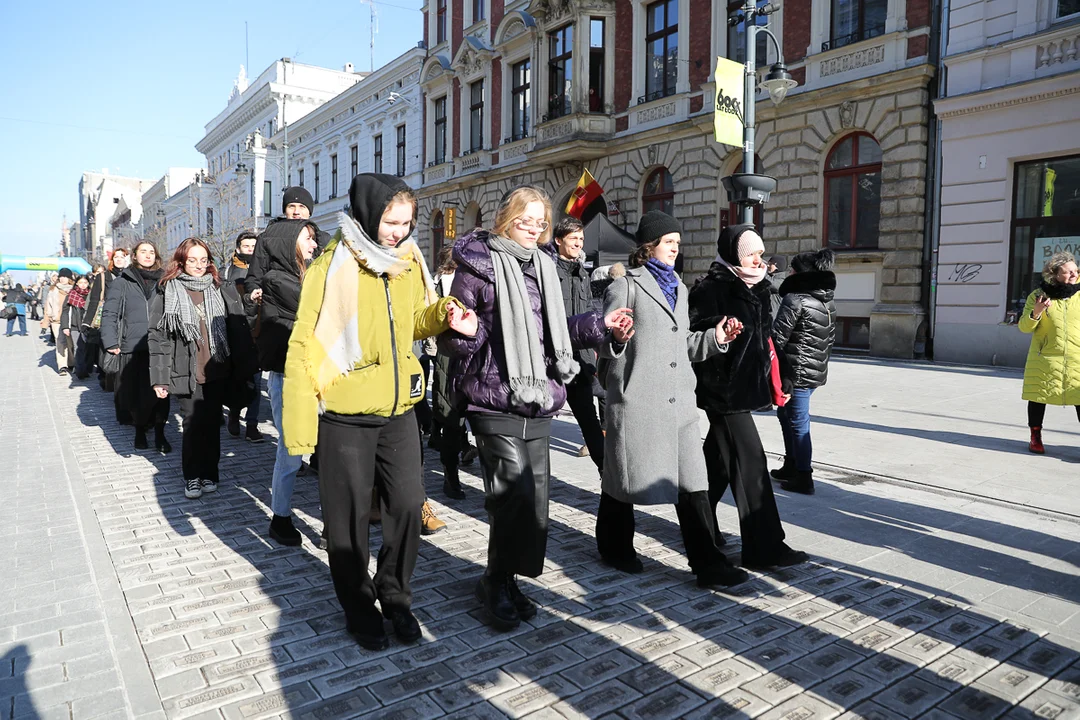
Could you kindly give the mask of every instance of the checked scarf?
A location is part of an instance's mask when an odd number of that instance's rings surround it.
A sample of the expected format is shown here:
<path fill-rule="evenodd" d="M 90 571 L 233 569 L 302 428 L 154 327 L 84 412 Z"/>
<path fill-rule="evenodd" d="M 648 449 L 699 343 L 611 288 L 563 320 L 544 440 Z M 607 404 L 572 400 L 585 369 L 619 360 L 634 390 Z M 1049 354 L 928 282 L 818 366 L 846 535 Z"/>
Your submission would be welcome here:
<path fill-rule="evenodd" d="M 189 344 L 199 344 L 201 337 L 200 320 L 205 320 L 207 326 L 211 356 L 220 359 L 229 355 L 227 332 L 227 310 L 220 289 L 215 285 L 213 276 L 209 273 L 198 278 L 182 273 L 166 284 L 164 294 L 164 312 L 158 327 L 179 336 Z M 196 307 L 186 290 L 203 293 L 204 302 L 201 307 Z"/>

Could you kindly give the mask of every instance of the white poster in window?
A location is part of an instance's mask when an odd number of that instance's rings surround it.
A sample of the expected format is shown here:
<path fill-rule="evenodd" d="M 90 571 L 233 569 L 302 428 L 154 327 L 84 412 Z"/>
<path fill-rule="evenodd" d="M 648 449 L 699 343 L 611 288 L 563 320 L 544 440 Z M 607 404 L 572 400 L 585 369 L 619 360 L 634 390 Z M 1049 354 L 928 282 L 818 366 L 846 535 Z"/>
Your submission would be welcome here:
<path fill-rule="evenodd" d="M 1068 236 L 1066 237 L 1042 237 L 1034 239 L 1033 266 L 1033 272 L 1041 273 L 1046 263 L 1052 255 L 1058 252 L 1068 252 L 1077 257 L 1080 252 L 1080 236 Z"/>

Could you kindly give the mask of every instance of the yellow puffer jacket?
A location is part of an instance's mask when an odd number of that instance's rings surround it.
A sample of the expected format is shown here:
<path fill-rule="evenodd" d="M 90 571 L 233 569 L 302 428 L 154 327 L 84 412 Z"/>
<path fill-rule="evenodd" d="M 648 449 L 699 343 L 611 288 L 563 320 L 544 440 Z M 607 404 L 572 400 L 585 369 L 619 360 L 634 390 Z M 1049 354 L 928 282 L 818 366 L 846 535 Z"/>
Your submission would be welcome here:
<path fill-rule="evenodd" d="M 1019 325 L 1020 331 L 1033 334 L 1025 366 L 1022 399 L 1052 405 L 1080 405 L 1080 292 L 1065 299 L 1055 299 L 1037 321 L 1031 315 L 1037 295 L 1042 291 L 1036 290 L 1027 299 Z"/>
<path fill-rule="evenodd" d="M 361 265 L 359 283 L 359 341 L 364 355 L 350 372 L 327 387 L 320 399 L 309 369 L 309 353 L 314 342 L 315 327 L 322 307 L 326 276 L 334 250 L 333 243 L 308 269 L 303 282 L 299 304 L 286 358 L 282 418 L 284 441 L 290 454 L 297 455 L 313 452 L 317 442 L 320 401 L 326 411 L 342 414 L 391 417 L 405 413 L 424 396 L 425 389 L 422 369 L 412 350 L 413 342 L 448 330 L 447 309 L 454 299 L 446 297 L 431 305 L 427 305 L 423 272 L 415 263 L 394 278 L 376 274 Z"/>

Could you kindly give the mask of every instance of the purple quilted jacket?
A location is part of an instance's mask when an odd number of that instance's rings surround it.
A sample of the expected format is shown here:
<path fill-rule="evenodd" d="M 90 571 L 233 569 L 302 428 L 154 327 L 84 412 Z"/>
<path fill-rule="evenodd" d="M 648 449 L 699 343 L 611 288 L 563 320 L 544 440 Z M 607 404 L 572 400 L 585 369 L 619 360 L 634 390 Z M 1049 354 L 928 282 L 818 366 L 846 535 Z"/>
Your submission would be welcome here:
<path fill-rule="evenodd" d="M 451 292 L 452 296 L 477 313 L 480 328 L 473 339 L 451 331 L 439 336 L 439 349 L 454 359 L 452 370 L 456 389 L 467 403 L 469 411 L 511 413 L 528 418 L 553 416 L 565 403 L 566 391 L 555 370 L 554 354 L 550 345 L 535 268 L 531 262 L 524 265 L 523 270 L 533 312 L 544 346 L 553 406 L 545 409 L 535 405 L 521 406 L 511 404 L 507 369 L 505 365 L 504 342 L 496 312 L 494 275 L 487 231 L 477 230 L 460 238 L 453 247 L 453 256 L 458 265 Z M 602 312 L 590 312 L 568 317 L 570 337 L 574 349 L 599 347 L 607 335 Z M 557 284 L 552 290 L 560 295 L 547 301 L 562 304 L 561 289 Z M 553 244 L 549 243 L 543 249 L 553 255 Z"/>

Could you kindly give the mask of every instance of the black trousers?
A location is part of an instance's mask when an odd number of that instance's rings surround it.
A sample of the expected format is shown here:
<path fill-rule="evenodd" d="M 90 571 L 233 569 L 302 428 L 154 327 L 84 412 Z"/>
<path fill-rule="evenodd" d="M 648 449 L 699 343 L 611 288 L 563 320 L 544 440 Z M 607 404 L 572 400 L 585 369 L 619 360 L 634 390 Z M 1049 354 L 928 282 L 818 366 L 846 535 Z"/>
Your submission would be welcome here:
<path fill-rule="evenodd" d="M 593 380 L 591 376 L 583 377 L 579 375 L 570 384 L 566 386 L 567 402 L 580 428 L 591 458 L 602 473 L 604 458 L 604 439 L 603 430 L 594 405 Z"/>
<path fill-rule="evenodd" d="M 442 421 L 436 416 L 433 422 L 439 433 L 440 443 L 440 463 L 447 469 L 458 467 L 462 450 L 468 443 L 468 433 L 465 423 L 465 419 L 458 411 L 454 410 Z"/>
<path fill-rule="evenodd" d="M 195 394 L 178 396 L 178 400 L 183 422 L 182 453 L 182 469 L 185 480 L 199 479 L 217 482 L 220 456 L 220 429 L 222 422 L 222 408 L 226 380 L 213 380 L 196 386 Z"/>
<path fill-rule="evenodd" d="M 728 562 L 716 543 L 714 518 L 708 492 L 700 491 L 692 493 L 680 493 L 675 507 L 688 561 L 693 573 L 698 573 Z M 633 547 L 633 537 L 635 530 L 633 504 L 621 501 L 602 491 L 597 515 L 596 534 L 598 551 L 603 558 L 616 562 L 636 558 L 636 552 Z"/>
<path fill-rule="evenodd" d="M 145 351 L 126 353 L 120 355 L 120 371 L 113 375 L 114 389 L 114 404 L 118 422 L 146 429 L 156 425 L 163 425 L 168 421 L 170 406 L 170 398 L 161 399 L 156 396 L 150 381 L 149 362 L 149 353 Z"/>
<path fill-rule="evenodd" d="M 1028 422 L 1030 428 L 1042 428 L 1046 409 L 1046 404 L 1028 401 Z M 1080 419 L 1080 406 L 1075 406 L 1078 419 Z"/>
<path fill-rule="evenodd" d="M 780 552 L 785 537 L 774 496 L 765 453 L 752 415 L 748 412 L 724 415 L 709 412 L 710 427 L 704 446 L 709 485 L 709 497 L 716 534 L 720 532 L 715 513 L 715 509 L 729 485 L 739 512 L 743 559 L 767 559 Z"/>
<path fill-rule="evenodd" d="M 548 527 L 550 418 L 528 419 L 508 414 L 474 413 L 467 416 L 476 438 L 485 489 L 485 507 L 489 517 L 488 574 L 500 573 L 538 577 L 542 572 L 545 559 Z"/>
<path fill-rule="evenodd" d="M 421 466 L 421 451 L 415 413 L 410 411 L 378 426 L 364 426 L 341 421 L 325 415 L 320 418 L 318 442 L 320 456 L 319 487 L 332 580 L 350 630 L 370 630 L 374 623 L 382 624 L 374 603 L 378 598 L 384 615 L 395 609 L 408 609 L 411 604 L 410 581 L 419 551 L 421 531 L 421 508 L 425 500 Z M 374 487 L 379 489 L 382 519 L 382 545 L 377 558 L 377 571 L 373 579 L 369 574 L 369 525 Z"/>

